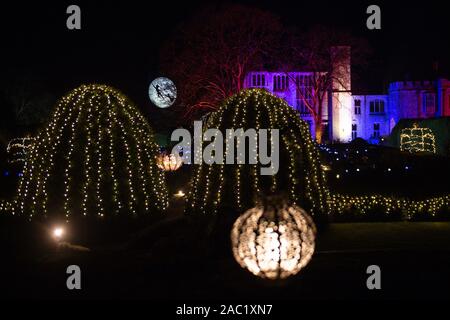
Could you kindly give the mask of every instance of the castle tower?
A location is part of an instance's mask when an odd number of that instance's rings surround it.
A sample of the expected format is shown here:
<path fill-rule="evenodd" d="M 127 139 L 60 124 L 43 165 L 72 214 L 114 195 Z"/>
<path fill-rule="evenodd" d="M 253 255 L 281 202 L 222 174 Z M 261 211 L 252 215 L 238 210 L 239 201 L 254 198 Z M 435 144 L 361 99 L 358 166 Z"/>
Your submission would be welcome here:
<path fill-rule="evenodd" d="M 350 46 L 337 46 L 331 48 L 331 58 L 333 78 L 332 83 L 332 94 L 331 112 L 328 113 L 331 114 L 332 135 L 330 139 L 346 142 L 351 140 L 352 110 L 351 89 L 351 50 Z"/>

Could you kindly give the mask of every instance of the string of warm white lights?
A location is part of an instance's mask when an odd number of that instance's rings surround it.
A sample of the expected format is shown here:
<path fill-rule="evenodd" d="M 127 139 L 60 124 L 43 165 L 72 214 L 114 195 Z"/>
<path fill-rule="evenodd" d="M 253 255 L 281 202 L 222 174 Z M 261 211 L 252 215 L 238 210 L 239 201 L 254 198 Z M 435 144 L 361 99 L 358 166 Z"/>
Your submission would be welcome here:
<path fill-rule="evenodd" d="M 435 216 L 438 212 L 443 211 L 447 212 L 450 211 L 450 195 L 440 196 L 418 201 L 401 198 L 388 197 L 380 195 L 353 196 L 338 194 L 332 194 L 330 202 L 331 214 L 337 216 L 347 213 L 357 212 L 357 214 L 364 215 L 371 211 L 376 210 L 382 214 L 389 215 L 396 212 L 401 213 L 405 219 L 409 220 L 424 214 Z M 0 200 L 0 212 L 5 212 L 14 215 L 16 211 L 16 204 L 4 200 Z"/>
<path fill-rule="evenodd" d="M 216 212 L 226 202 L 237 210 L 241 210 L 255 206 L 257 198 L 263 194 L 276 193 L 283 190 L 288 193 L 290 200 L 306 208 L 312 215 L 320 213 L 328 214 L 330 210 L 328 205 L 329 193 L 326 187 L 325 176 L 320 167 L 319 155 L 310 135 L 308 124 L 299 118 L 298 114 L 283 100 L 262 89 L 249 89 L 241 92 L 227 99 L 217 111 L 211 114 L 204 129 L 216 128 L 223 132 L 227 129 L 245 129 L 254 128 L 259 135 L 259 129 L 277 129 L 281 131 L 280 150 L 280 159 L 287 162 L 286 167 L 281 167 L 277 174 L 270 176 L 258 176 L 261 164 L 201 164 L 195 167 L 191 185 L 191 192 L 188 198 L 188 212 Z M 224 159 L 231 151 L 226 142 Z M 273 141 L 269 137 L 271 150 L 273 150 Z M 254 155 L 258 154 L 257 150 L 251 150 Z M 254 148 L 258 148 L 258 143 L 253 143 Z M 240 150 L 237 144 L 234 150 Z"/>
<path fill-rule="evenodd" d="M 436 153 L 436 145 L 435 136 L 430 128 L 419 128 L 416 123 L 413 128 L 405 128 L 401 130 L 400 139 L 400 147 L 401 151 L 418 152 L 425 152 Z"/>
<path fill-rule="evenodd" d="M 134 105 L 120 92 L 110 87 L 102 85 L 84 85 L 71 92 L 60 100 L 48 126 L 41 131 L 31 149 L 18 190 L 18 210 L 23 214 L 28 214 L 30 218 L 37 214 L 43 217 L 49 215 L 64 215 L 67 221 L 72 214 L 95 215 L 101 217 L 108 214 L 148 212 L 152 209 L 163 210 L 168 206 L 168 196 L 163 174 L 157 167 L 155 158 L 158 153 L 158 147 L 154 141 L 152 131 L 147 122 Z"/>
<path fill-rule="evenodd" d="M 396 198 L 379 195 L 357 196 L 352 196 L 337 194 L 333 194 L 331 200 L 332 213 L 338 215 L 354 211 L 363 215 L 372 210 L 378 210 L 382 213 L 388 215 L 395 212 L 401 213 L 405 219 L 409 220 L 421 214 L 427 214 L 434 216 L 439 212 L 445 210 L 446 212 L 450 211 L 450 195 L 435 197 L 423 200 L 411 200 L 404 198 Z"/>
<path fill-rule="evenodd" d="M 15 206 L 9 202 L 4 200 L 0 199 L 0 212 L 8 212 L 12 214 L 13 216 L 15 213 Z"/>

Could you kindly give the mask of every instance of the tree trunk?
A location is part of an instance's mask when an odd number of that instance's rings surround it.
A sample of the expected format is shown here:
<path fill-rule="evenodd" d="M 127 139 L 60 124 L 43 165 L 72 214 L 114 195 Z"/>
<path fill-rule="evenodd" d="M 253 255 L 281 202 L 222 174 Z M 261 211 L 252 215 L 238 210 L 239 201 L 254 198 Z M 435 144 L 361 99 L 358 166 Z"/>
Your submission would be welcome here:
<path fill-rule="evenodd" d="M 322 142 L 322 137 L 323 133 L 322 128 L 322 121 L 321 121 L 317 119 L 315 121 L 315 138 L 318 144 L 321 144 Z"/>

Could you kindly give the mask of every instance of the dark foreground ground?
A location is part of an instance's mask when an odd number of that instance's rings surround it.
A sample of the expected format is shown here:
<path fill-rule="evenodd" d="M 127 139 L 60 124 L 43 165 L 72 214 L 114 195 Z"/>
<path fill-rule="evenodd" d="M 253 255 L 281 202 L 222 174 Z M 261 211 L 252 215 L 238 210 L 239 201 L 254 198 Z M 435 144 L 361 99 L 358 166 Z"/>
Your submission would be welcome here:
<path fill-rule="evenodd" d="M 194 239 L 178 231 L 190 226 L 182 220 L 177 220 L 160 231 L 141 236 L 125 245 L 107 249 L 96 248 L 86 252 L 48 247 L 27 251 L 25 244 L 20 248 L 4 248 L 8 253 L 2 258 L 2 295 L 11 298 L 114 298 L 174 299 L 188 302 L 196 299 L 207 300 L 249 299 L 280 300 L 305 299 L 450 299 L 450 223 L 440 222 L 354 223 L 331 224 L 318 234 L 316 252 L 310 264 L 297 276 L 284 283 L 272 284 L 256 278 L 239 267 L 232 257 L 227 244 L 219 243 L 217 238 L 209 243 L 207 239 Z M 66 290 L 66 267 L 73 264 L 79 265 L 82 271 L 82 290 Z M 381 268 L 381 290 L 369 291 L 366 286 L 366 267 L 374 264 Z"/>

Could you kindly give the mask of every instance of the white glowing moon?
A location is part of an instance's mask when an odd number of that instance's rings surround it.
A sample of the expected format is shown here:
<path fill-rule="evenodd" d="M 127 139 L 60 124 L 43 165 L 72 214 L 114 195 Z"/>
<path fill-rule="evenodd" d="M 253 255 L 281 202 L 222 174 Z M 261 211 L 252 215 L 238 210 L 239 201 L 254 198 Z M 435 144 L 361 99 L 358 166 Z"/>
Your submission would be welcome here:
<path fill-rule="evenodd" d="M 161 77 L 154 79 L 151 83 L 149 87 L 149 97 L 153 104 L 160 108 L 166 108 L 171 106 L 175 102 L 177 95 L 177 90 L 175 84 L 169 79 L 165 77 Z"/>

